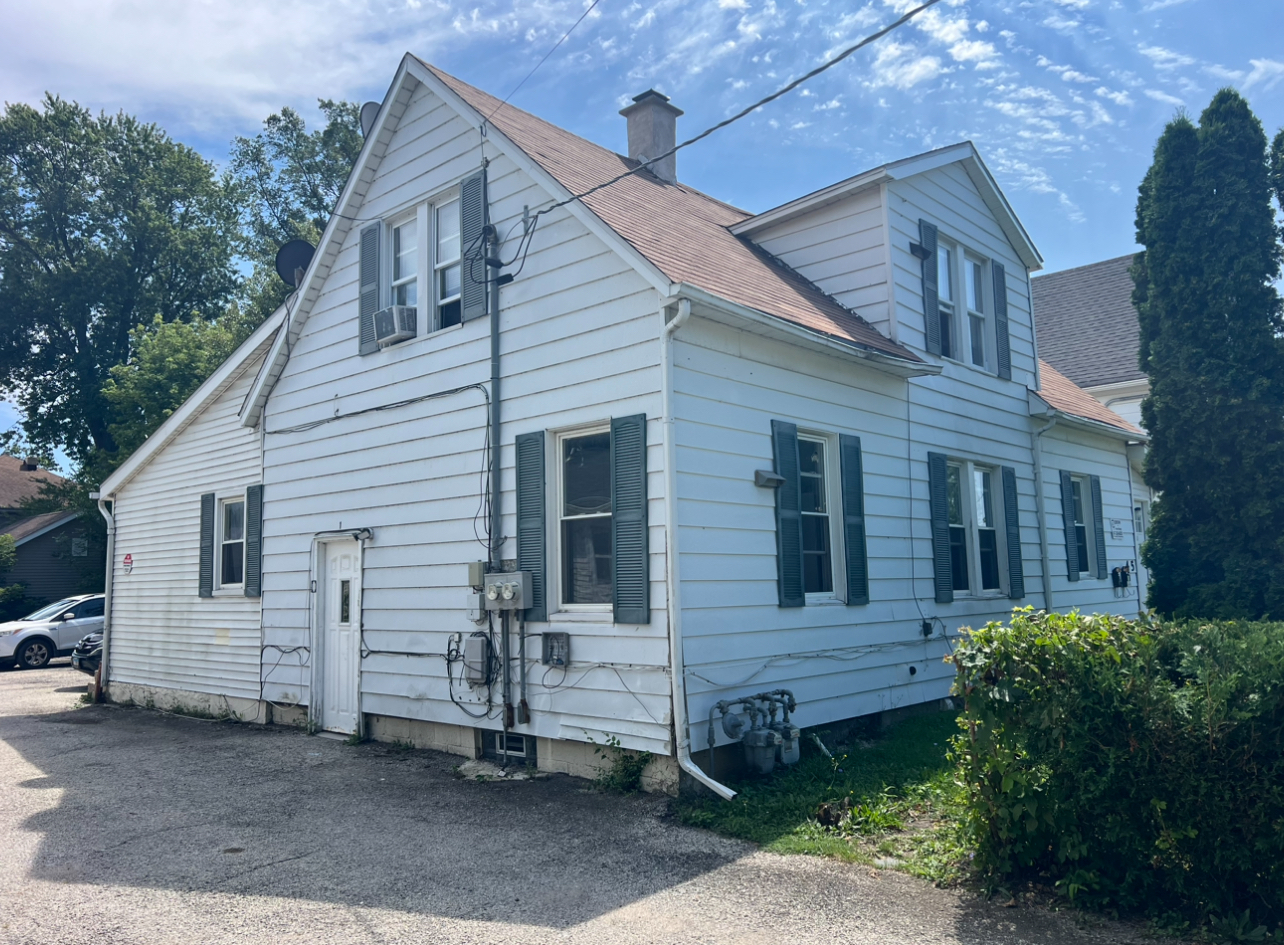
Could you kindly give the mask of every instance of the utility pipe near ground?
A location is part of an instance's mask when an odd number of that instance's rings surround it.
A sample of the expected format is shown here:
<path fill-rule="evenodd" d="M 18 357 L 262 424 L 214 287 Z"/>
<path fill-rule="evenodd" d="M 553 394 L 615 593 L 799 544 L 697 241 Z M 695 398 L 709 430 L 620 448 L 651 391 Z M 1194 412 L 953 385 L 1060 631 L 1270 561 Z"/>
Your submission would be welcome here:
<path fill-rule="evenodd" d="M 680 769 L 724 799 L 732 799 L 737 792 L 711 778 L 692 760 L 685 685 L 685 667 L 682 643 L 678 544 L 676 447 L 672 399 L 673 377 L 673 337 L 691 316 L 691 301 L 685 298 L 677 300 L 677 313 L 664 327 L 662 333 L 662 425 L 665 461 L 665 515 L 667 603 L 675 753 Z M 662 316 L 668 306 L 661 307 Z"/>

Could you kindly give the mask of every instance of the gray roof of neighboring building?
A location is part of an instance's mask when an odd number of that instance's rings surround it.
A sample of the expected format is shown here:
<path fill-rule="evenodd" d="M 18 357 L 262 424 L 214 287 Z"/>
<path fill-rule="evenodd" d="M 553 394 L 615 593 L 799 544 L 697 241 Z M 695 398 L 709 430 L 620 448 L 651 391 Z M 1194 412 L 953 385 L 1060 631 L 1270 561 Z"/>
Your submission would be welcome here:
<path fill-rule="evenodd" d="M 1141 379 L 1146 376 L 1138 365 L 1139 339 L 1138 315 L 1130 299 L 1134 286 L 1129 271 L 1134 258 L 1132 254 L 1096 263 L 1031 278 L 1031 288 L 1039 355 L 1078 385 L 1086 388 Z"/>

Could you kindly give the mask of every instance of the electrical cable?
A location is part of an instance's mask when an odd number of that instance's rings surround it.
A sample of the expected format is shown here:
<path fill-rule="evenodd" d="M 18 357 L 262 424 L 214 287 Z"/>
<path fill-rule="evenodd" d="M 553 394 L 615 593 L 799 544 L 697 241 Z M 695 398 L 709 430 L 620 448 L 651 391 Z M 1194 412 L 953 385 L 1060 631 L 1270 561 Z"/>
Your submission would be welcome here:
<path fill-rule="evenodd" d="M 487 123 L 501 107 L 506 104 L 564 42 L 598 4 L 601 0 L 594 0 L 589 6 L 559 40 L 549 50 L 532 69 L 505 97 L 485 119 Z"/>

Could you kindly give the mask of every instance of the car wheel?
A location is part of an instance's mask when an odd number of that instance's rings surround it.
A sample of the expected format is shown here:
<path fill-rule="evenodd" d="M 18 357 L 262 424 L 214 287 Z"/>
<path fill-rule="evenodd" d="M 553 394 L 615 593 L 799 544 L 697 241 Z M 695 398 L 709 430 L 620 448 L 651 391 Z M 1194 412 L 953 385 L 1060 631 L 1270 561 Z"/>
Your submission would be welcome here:
<path fill-rule="evenodd" d="M 52 650 L 49 644 L 44 640 L 36 639 L 28 642 L 19 650 L 17 657 L 19 665 L 25 669 L 39 669 L 47 665 L 52 657 Z"/>

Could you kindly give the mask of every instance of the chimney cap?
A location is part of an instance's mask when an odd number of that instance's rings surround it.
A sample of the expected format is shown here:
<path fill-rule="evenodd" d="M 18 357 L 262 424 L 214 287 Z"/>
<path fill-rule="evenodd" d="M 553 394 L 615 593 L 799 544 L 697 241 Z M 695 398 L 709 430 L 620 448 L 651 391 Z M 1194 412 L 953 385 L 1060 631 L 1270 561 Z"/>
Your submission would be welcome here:
<path fill-rule="evenodd" d="M 626 117 L 632 112 L 646 105 L 653 105 L 661 107 L 670 112 L 676 117 L 685 114 L 682 110 L 670 104 L 670 98 L 652 88 L 632 98 L 634 103 L 620 110 L 619 114 Z"/>

